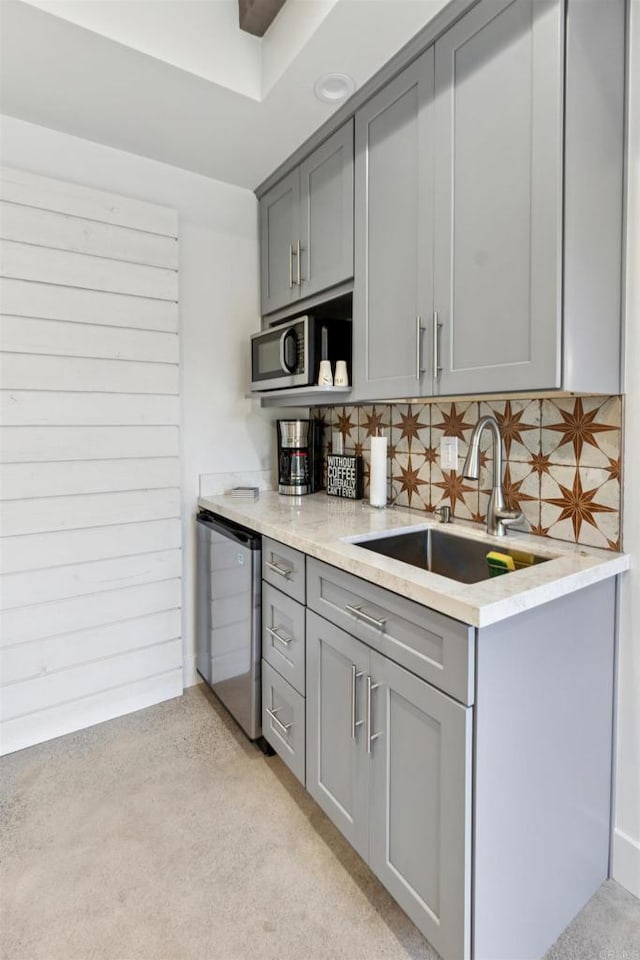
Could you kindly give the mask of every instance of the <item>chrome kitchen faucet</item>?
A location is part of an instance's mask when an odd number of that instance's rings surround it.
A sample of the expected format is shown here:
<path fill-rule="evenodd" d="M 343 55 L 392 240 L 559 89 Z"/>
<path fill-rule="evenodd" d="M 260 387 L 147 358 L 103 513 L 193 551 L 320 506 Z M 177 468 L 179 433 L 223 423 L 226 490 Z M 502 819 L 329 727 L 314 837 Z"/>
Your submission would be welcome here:
<path fill-rule="evenodd" d="M 503 469 L 503 456 L 502 439 L 497 421 L 493 416 L 486 416 L 479 419 L 474 428 L 469 443 L 469 450 L 463 468 L 463 474 L 466 479 L 473 480 L 478 480 L 480 471 L 480 459 L 479 446 L 482 433 L 487 426 L 493 437 L 493 467 L 492 490 L 487 511 L 487 534 L 503 537 L 507 531 L 507 527 L 518 523 L 523 517 L 521 510 L 510 510 L 506 508 L 502 481 Z"/>

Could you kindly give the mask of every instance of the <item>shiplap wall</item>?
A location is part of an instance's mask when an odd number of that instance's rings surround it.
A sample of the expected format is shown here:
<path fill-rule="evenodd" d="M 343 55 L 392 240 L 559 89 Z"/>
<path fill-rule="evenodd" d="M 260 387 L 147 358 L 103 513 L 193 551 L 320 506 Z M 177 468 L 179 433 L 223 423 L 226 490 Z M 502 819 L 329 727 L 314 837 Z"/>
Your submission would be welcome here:
<path fill-rule="evenodd" d="M 0 747 L 4 754 L 182 693 L 178 293 L 177 214 L 174 210 L 0 167 L 0 576 Z"/>

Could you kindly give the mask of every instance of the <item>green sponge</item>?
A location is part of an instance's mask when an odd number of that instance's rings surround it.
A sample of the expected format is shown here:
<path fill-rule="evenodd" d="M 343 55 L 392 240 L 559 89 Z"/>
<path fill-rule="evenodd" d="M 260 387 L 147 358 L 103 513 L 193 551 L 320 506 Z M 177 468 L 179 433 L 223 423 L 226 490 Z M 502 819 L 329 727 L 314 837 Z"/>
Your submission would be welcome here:
<path fill-rule="evenodd" d="M 510 555 L 491 550 L 486 556 L 487 561 L 489 568 L 490 577 L 500 576 L 509 572 L 515 571 L 515 564 L 513 559 Z"/>

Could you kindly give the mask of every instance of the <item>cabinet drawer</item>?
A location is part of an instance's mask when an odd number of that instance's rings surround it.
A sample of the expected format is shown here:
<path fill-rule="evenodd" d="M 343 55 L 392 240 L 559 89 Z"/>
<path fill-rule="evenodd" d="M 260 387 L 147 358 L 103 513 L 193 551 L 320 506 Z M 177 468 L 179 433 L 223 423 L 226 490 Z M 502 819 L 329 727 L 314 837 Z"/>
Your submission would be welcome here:
<path fill-rule="evenodd" d="M 474 692 L 474 628 L 315 559 L 307 558 L 307 603 L 309 608 L 463 703 L 472 705 Z"/>
<path fill-rule="evenodd" d="M 305 783 L 305 699 L 296 691 L 263 659 L 262 664 L 262 733 L 266 739 L 304 786 Z"/>
<path fill-rule="evenodd" d="M 264 580 L 276 587 L 300 603 L 305 604 L 305 554 L 269 538 L 263 538 L 262 551 L 262 576 Z"/>
<path fill-rule="evenodd" d="M 262 588 L 262 657 L 277 671 L 301 694 L 305 695 L 305 607 L 264 581 Z"/>

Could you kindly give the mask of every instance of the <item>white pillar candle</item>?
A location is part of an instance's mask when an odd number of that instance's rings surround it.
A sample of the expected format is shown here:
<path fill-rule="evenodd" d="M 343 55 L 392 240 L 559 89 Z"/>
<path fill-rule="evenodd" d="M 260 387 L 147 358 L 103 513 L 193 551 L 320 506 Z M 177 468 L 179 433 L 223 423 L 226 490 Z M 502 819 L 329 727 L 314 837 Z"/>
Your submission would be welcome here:
<path fill-rule="evenodd" d="M 370 486 L 369 500 L 371 505 L 377 507 L 387 506 L 387 438 L 382 436 L 373 436 L 371 440 Z"/>

